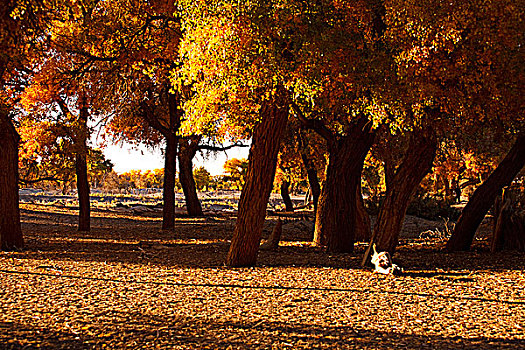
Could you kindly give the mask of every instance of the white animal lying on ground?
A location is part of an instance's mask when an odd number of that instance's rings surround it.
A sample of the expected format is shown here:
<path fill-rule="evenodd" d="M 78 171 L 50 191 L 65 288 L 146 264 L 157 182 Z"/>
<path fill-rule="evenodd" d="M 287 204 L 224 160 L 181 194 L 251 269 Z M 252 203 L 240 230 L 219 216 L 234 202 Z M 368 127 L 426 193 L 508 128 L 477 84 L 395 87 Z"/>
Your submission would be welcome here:
<path fill-rule="evenodd" d="M 377 252 L 375 242 L 373 245 L 373 254 L 371 258 L 371 262 L 375 265 L 375 272 L 384 274 L 388 274 L 399 275 L 403 273 L 403 269 L 399 266 L 393 263 L 389 252 L 383 251 L 385 252 Z"/>

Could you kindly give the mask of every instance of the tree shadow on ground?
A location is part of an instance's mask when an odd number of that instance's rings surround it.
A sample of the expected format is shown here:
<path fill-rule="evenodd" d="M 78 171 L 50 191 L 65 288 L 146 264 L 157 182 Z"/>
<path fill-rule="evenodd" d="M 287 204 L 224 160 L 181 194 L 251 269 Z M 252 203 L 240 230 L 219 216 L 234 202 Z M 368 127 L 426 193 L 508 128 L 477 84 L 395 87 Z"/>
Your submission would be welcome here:
<path fill-rule="evenodd" d="M 16 253 L 18 258 L 108 262 L 189 267 L 214 267 L 223 265 L 228 249 L 235 222 L 232 218 L 217 217 L 199 218 L 178 218 L 174 230 L 161 230 L 159 219 L 141 216 L 123 216 L 117 213 L 110 216 L 96 216 L 92 218 L 92 232 L 77 232 L 76 225 L 77 216 L 71 213 L 51 212 L 22 209 L 23 229 L 27 244 L 24 252 Z M 447 253 L 441 250 L 443 241 L 430 242 L 418 239 L 410 240 L 406 239 L 401 241 L 400 247 L 394 258 L 407 272 L 408 277 L 433 277 L 446 274 L 449 270 L 488 270 L 492 271 L 513 270 L 521 270 L 525 268 L 525 253 L 507 252 L 491 254 L 486 247 L 469 252 Z M 366 248 L 366 244 L 357 244 L 353 254 L 331 254 L 304 241 L 309 237 L 308 225 L 303 225 L 306 229 L 288 231 L 283 237 L 283 245 L 273 251 L 260 251 L 258 259 L 258 266 L 310 266 L 352 269 L 360 269 L 361 256 Z M 273 225 L 272 220 L 268 220 L 267 228 Z M 262 238 L 266 238 L 269 233 L 267 229 Z"/>
<path fill-rule="evenodd" d="M 0 349 L 30 349 L 34 348 L 59 349 L 76 349 L 123 348 L 132 346 L 144 348 L 167 348 L 182 347 L 188 349 L 259 349 L 303 348 L 334 349 L 394 349 L 398 348 L 411 349 L 522 349 L 525 345 L 525 340 L 482 337 L 467 338 L 432 335 L 416 335 L 390 331 L 380 331 L 351 325 L 343 326 L 321 326 L 292 321 L 288 322 L 273 321 L 265 318 L 248 320 L 215 318 L 158 316 L 139 312 L 126 312 L 114 310 L 109 314 L 113 321 L 106 319 L 76 331 L 62 331 L 46 327 L 13 322 L 0 325 L 0 339 L 10 339 L 10 343 L 4 342 Z"/>

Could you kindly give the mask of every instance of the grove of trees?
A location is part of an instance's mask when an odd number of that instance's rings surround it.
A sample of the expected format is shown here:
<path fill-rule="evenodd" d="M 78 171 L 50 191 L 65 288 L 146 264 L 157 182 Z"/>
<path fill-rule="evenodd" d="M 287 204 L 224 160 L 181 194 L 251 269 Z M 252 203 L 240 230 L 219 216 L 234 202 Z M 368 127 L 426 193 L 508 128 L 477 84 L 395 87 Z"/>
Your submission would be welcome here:
<path fill-rule="evenodd" d="M 177 166 L 189 216 L 204 215 L 196 192 L 214 185 L 205 169 L 192 167 L 196 152 L 219 152 L 251 142 L 248 160 L 232 159 L 224 165 L 230 186 L 242 189 L 237 219 L 226 264 L 235 267 L 256 264 L 269 197 L 276 181 L 285 200 L 291 185 L 304 184 L 312 196 L 315 213 L 314 243 L 332 252 L 352 253 L 357 240 L 394 254 L 405 216 L 412 202 L 433 199 L 447 204 L 468 198 L 446 247 L 449 251 L 469 250 L 478 226 L 504 188 L 511 185 L 524 192 L 525 122 L 523 99 L 523 13 L 520 1 L 362 0 L 277 1 L 129 0 L 4 0 L 0 5 L 0 243 L 3 250 L 23 249 L 24 243 L 20 222 L 18 186 L 49 180 L 66 187 L 75 182 L 79 198 L 79 231 L 90 230 L 89 189 L 112 179 L 139 187 L 163 187 L 163 229 L 174 228 Z M 113 174 L 111 165 L 89 141 L 96 131 L 109 142 L 125 141 L 164 149 L 165 169 L 145 174 Z M 372 231 L 369 213 L 378 214 Z M 369 261 L 369 248 L 362 261 Z M 293 204 L 287 201 L 287 210 L 293 210 Z"/>

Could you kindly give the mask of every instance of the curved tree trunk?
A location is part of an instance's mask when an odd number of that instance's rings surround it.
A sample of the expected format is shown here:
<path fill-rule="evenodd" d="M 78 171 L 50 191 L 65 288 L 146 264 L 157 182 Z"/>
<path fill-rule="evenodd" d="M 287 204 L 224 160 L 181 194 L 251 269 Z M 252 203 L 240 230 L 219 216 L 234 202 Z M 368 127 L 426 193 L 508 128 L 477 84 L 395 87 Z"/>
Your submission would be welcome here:
<path fill-rule="evenodd" d="M 385 199 L 380 209 L 370 246 L 375 243 L 379 251 L 387 251 L 393 254 L 398 243 L 399 236 L 410 200 L 418 186 L 426 175 L 431 170 L 437 149 L 437 141 L 431 131 L 426 131 L 412 134 L 407 151 L 393 178 L 387 191 Z M 365 254 L 363 261 L 363 265 L 369 261 L 370 253 L 370 247 Z"/>
<path fill-rule="evenodd" d="M 292 202 L 289 191 L 290 183 L 289 181 L 285 180 L 283 180 L 280 187 L 280 193 L 282 198 L 285 205 L 285 210 L 288 212 L 293 212 L 294 210 L 293 202 Z"/>
<path fill-rule="evenodd" d="M 268 201 L 272 188 L 275 173 L 280 142 L 286 126 L 288 114 L 288 105 L 285 101 L 285 95 L 281 90 L 279 98 L 274 104 L 266 103 L 261 108 L 261 122 L 255 129 L 249 155 L 249 162 L 245 184 L 242 191 L 239 203 L 239 212 L 231 244 L 227 258 L 226 264 L 233 267 L 252 266 L 256 263 Z"/>
<path fill-rule="evenodd" d="M 179 161 L 179 180 L 184 193 L 188 215 L 191 217 L 200 217 L 204 216 L 201 204 L 198 197 L 195 180 L 193 176 L 193 166 L 192 161 L 196 154 L 198 147 L 200 137 L 190 137 L 188 138 L 184 138 L 179 141 L 179 153 L 178 157 Z"/>
<path fill-rule="evenodd" d="M 163 216 L 162 229 L 172 229 L 175 224 L 175 189 L 176 167 L 178 137 L 174 134 L 168 134 L 166 137 L 166 143 L 164 165 L 163 201 Z"/>
<path fill-rule="evenodd" d="M 464 251 L 469 250 L 476 232 L 486 214 L 495 201 L 496 197 L 501 193 L 503 187 L 508 186 L 525 165 L 525 132 L 521 132 L 518 136 L 515 142 L 505 157 L 483 184 L 478 187 L 463 210 L 452 234 L 446 245 L 447 251 Z"/>
<path fill-rule="evenodd" d="M 19 136 L 8 115 L 3 105 L 0 104 L 0 205 L 0 250 L 18 250 L 23 248 L 24 244 L 20 221 L 18 180 L 18 150 Z"/>
<path fill-rule="evenodd" d="M 358 211 L 358 195 L 361 182 L 361 176 L 364 160 L 374 141 L 374 135 L 370 130 L 370 126 L 367 120 L 363 118 L 355 124 L 348 135 L 343 138 L 329 142 L 329 156 L 326 173 L 326 178 L 322 187 L 317 210 L 314 237 L 314 243 L 319 246 L 326 246 L 329 252 L 352 252 L 356 238 L 356 231 L 358 227 L 362 227 L 363 216 Z"/>
<path fill-rule="evenodd" d="M 88 132 L 87 128 L 88 112 L 86 104 L 85 96 L 81 96 L 82 104 L 78 121 L 78 133 L 76 136 L 76 141 L 77 150 L 75 156 L 75 161 L 76 181 L 79 204 L 79 212 L 78 231 L 90 231 L 90 191 L 88 178 L 87 159 L 88 148 L 87 147 Z"/>

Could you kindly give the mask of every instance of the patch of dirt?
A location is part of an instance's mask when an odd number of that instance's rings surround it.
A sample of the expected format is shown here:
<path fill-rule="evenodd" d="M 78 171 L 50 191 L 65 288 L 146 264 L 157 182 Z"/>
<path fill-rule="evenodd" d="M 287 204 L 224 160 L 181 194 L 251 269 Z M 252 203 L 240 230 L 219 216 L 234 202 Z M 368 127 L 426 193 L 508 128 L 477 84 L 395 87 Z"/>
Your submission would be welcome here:
<path fill-rule="evenodd" d="M 76 232 L 76 212 L 70 209 L 24 203 L 22 207 L 22 219 L 27 248 L 24 252 L 0 253 L 0 349 L 121 349 L 125 348 L 208 349 L 386 349 L 398 348 L 419 349 L 521 349 L 525 347 L 525 277 L 523 273 L 525 257 L 523 253 L 489 253 L 487 242 L 483 235 L 476 241 L 472 252 L 448 253 L 441 251 L 445 241 L 442 237 L 419 238 L 422 231 L 435 230 L 435 223 L 408 218 L 395 260 L 405 268 L 406 273 L 401 277 L 382 276 L 360 267 L 360 260 L 366 245 L 358 242 L 355 254 L 330 254 L 310 244 L 312 223 L 304 220 L 287 220 L 283 226 L 283 240 L 278 250 L 260 252 L 257 267 L 237 269 L 223 267 L 235 221 L 233 216 L 225 215 L 196 219 L 178 217 L 175 230 L 161 231 L 161 217 L 155 212 L 136 214 L 100 210 L 93 212 L 92 231 L 88 233 Z M 264 235 L 269 234 L 277 218 L 269 216 Z"/>

